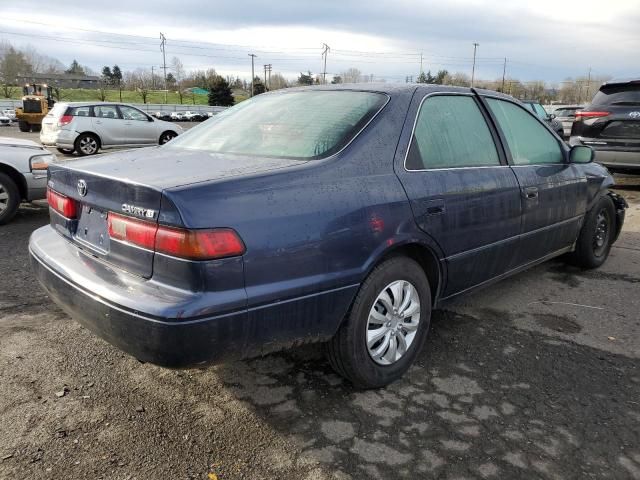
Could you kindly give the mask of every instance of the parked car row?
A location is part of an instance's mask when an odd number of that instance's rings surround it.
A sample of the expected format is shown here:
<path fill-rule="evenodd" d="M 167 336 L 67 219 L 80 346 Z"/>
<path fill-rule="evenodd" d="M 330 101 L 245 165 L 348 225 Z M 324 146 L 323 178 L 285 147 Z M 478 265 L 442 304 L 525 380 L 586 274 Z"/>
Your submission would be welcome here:
<path fill-rule="evenodd" d="M 623 225 L 626 201 L 608 190 L 614 182 L 607 169 L 593 162 L 593 150 L 582 143 L 570 148 L 535 110 L 503 94 L 486 90 L 428 85 L 361 84 L 280 90 L 259 95 L 231 109 L 216 122 L 209 122 L 160 147 L 56 164 L 49 167 L 50 224 L 32 233 L 29 249 L 36 276 L 54 301 L 89 329 L 142 361 L 180 368 L 251 356 L 308 342 L 324 342 L 333 369 L 361 388 L 381 387 L 403 376 L 424 345 L 433 311 L 452 299 L 559 255 L 586 269 L 602 266 Z M 82 109 L 98 119 L 96 106 Z"/>
<path fill-rule="evenodd" d="M 5 109 L 0 111 L 0 126 L 8 126 L 17 121 L 15 110 L 11 109 Z"/>
<path fill-rule="evenodd" d="M 194 112 L 190 111 L 180 112 L 167 112 L 159 111 L 152 114 L 155 118 L 162 120 L 168 121 L 183 122 L 198 122 L 206 120 L 214 115 L 212 112 Z"/>

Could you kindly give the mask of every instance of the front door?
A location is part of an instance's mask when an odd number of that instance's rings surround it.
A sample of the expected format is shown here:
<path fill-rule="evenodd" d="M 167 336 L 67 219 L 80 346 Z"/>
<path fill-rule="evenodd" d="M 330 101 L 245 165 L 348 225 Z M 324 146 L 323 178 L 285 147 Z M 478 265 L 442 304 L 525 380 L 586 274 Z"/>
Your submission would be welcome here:
<path fill-rule="evenodd" d="M 571 246 L 576 239 L 586 207 L 587 191 L 587 180 L 580 168 L 569 163 L 565 150 L 552 132 L 526 109 L 515 103 L 508 100 L 495 98 L 486 98 L 489 109 L 493 115 L 506 144 L 508 157 L 519 183 L 523 202 L 522 232 L 519 264 L 524 264 L 537 260 Z"/>
<path fill-rule="evenodd" d="M 502 150 L 496 146 L 498 138 L 478 100 L 473 94 L 432 94 L 424 97 L 418 112 L 404 166 L 396 165 L 396 171 L 407 192 L 416 221 L 420 227 L 437 242 L 445 255 L 448 278 L 443 297 L 449 297 L 504 273 L 515 267 L 517 259 L 515 255 L 520 227 L 521 202 L 519 186 L 514 173 L 507 164 Z"/>
<path fill-rule="evenodd" d="M 125 133 L 125 144 L 158 144 L 159 139 L 156 130 L 154 122 L 145 114 L 136 108 L 120 104 L 119 108 L 123 118 Z"/>

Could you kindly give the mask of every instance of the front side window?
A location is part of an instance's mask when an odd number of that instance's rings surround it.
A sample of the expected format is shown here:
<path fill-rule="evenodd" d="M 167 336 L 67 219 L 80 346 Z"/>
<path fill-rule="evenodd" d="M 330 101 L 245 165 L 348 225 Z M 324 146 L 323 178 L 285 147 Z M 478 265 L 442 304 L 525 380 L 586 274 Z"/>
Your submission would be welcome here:
<path fill-rule="evenodd" d="M 134 108 L 127 106 L 119 106 L 122 115 L 125 120 L 141 121 L 148 122 L 148 117 L 140 111 Z"/>
<path fill-rule="evenodd" d="M 428 98 L 423 103 L 418 116 L 405 167 L 409 170 L 487 166 L 498 166 L 500 162 L 494 141 L 484 118 L 474 98 L 470 96 L 441 95 Z"/>
<path fill-rule="evenodd" d="M 116 107 L 112 105 L 98 105 L 93 107 L 94 112 L 94 116 L 98 118 L 105 118 L 118 119 L 119 117 Z"/>
<path fill-rule="evenodd" d="M 504 134 L 515 165 L 527 165 L 564 163 L 563 153 L 557 140 L 544 126 L 524 109 L 510 102 L 496 99 L 487 98 L 488 104 Z"/>
<path fill-rule="evenodd" d="M 182 148 L 212 152 L 244 155 L 301 159 L 317 159 L 329 156 L 343 148 L 385 104 L 388 97 L 380 93 L 352 91 L 321 91 L 315 90 L 265 94 L 246 100 L 216 116 L 210 121 L 181 135 L 167 144 L 166 148 Z"/>

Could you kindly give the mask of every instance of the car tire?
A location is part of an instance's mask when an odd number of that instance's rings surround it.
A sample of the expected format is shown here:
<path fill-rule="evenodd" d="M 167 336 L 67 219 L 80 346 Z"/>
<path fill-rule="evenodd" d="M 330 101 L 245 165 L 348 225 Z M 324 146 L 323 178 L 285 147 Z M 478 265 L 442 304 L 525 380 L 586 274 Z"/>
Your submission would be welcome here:
<path fill-rule="evenodd" d="M 19 130 L 22 132 L 30 132 L 31 130 L 31 125 L 27 122 L 23 121 L 19 121 L 18 124 Z"/>
<path fill-rule="evenodd" d="M 57 147 L 57 151 L 63 154 L 69 155 L 73 153 L 76 150 L 74 149 L 70 149 Z"/>
<path fill-rule="evenodd" d="M 0 172 L 0 225 L 8 223 L 15 215 L 18 209 L 20 202 L 20 193 L 18 187 L 12 178 L 4 173 Z"/>
<path fill-rule="evenodd" d="M 74 143 L 74 150 L 81 156 L 85 156 L 92 155 L 96 154 L 99 150 L 100 146 L 100 142 L 97 136 L 93 134 L 89 133 L 84 133 L 79 135 L 76 139 Z"/>
<path fill-rule="evenodd" d="M 359 388 L 381 388 L 400 378 L 409 368 L 422 348 L 428 332 L 431 315 L 431 292 L 428 280 L 423 270 L 415 261 L 403 256 L 398 256 L 385 261 L 373 270 L 362 285 L 346 318 L 335 335 L 326 345 L 326 351 L 329 362 L 335 371 Z M 402 321 L 401 317 L 411 312 L 410 322 Z M 386 309 L 385 305 L 400 307 L 396 310 Z M 394 298 L 393 291 L 400 292 L 399 298 Z M 417 305 L 418 313 L 413 312 Z"/>
<path fill-rule="evenodd" d="M 574 265 L 586 269 L 592 269 L 600 267 L 606 260 L 610 252 L 616 230 L 616 218 L 614 205 L 611 199 L 606 195 L 602 195 L 597 201 L 591 210 L 586 214 L 584 222 L 576 243 L 575 251 L 569 255 L 569 262 Z"/>
<path fill-rule="evenodd" d="M 159 139 L 159 145 L 163 145 L 165 144 L 177 136 L 177 133 L 176 133 L 172 131 L 165 131 L 167 132 L 163 132 Z"/>
<path fill-rule="evenodd" d="M 31 131 L 36 133 L 41 131 L 41 124 L 32 124 L 31 127 Z"/>

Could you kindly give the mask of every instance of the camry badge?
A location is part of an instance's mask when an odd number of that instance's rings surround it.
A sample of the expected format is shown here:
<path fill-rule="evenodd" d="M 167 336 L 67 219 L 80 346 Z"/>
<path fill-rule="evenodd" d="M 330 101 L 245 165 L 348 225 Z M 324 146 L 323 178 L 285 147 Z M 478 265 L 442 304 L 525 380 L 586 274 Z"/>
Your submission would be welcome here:
<path fill-rule="evenodd" d="M 88 189 L 87 185 L 85 181 L 81 179 L 81 180 L 78 181 L 77 186 L 77 190 L 80 196 L 84 197 L 87 193 Z"/>
<path fill-rule="evenodd" d="M 153 219 L 156 214 L 155 210 L 151 209 L 147 209 L 140 207 L 132 205 L 126 204 L 122 204 L 122 211 L 126 213 L 141 217 Z"/>

